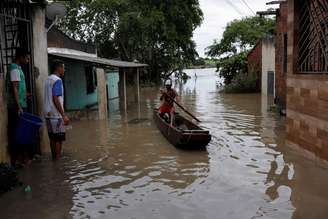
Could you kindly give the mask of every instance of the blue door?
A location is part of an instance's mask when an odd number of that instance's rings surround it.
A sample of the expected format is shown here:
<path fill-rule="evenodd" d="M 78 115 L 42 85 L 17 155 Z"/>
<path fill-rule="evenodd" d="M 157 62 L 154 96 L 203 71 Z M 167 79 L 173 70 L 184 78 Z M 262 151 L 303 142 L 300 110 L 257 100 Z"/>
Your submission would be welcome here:
<path fill-rule="evenodd" d="M 117 98 L 119 98 L 119 92 L 118 88 L 119 76 L 118 72 L 114 71 L 114 72 L 107 73 L 107 77 L 108 95 L 108 99 L 111 100 Z"/>
<path fill-rule="evenodd" d="M 107 88 L 108 106 L 109 112 L 114 112 L 119 110 L 119 85 L 118 87 L 119 81 L 119 75 L 118 71 L 115 71 L 111 70 L 113 71 L 108 71 L 106 75 L 107 84 Z"/>

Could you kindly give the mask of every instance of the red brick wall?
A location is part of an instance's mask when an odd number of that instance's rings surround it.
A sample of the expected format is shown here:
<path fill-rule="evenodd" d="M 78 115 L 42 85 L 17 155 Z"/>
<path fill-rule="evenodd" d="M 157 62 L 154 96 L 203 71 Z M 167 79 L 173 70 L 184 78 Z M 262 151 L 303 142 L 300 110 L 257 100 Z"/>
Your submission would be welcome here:
<path fill-rule="evenodd" d="M 260 91 L 261 89 L 261 81 L 262 63 L 262 40 L 260 40 L 256 45 L 250 52 L 247 57 L 248 69 L 248 76 L 250 77 L 254 75 L 254 73 L 257 77 L 257 90 Z"/>
<path fill-rule="evenodd" d="M 275 86 L 276 100 L 276 104 L 278 104 L 281 109 L 285 109 L 286 107 L 286 98 L 287 94 L 286 85 L 287 72 L 284 68 L 284 58 L 285 54 L 284 39 L 286 33 L 287 35 L 288 27 L 287 23 L 288 15 L 288 10 L 287 3 L 281 3 L 280 6 L 279 10 L 279 14 L 277 17 L 276 25 L 275 54 L 276 54 L 275 59 L 276 66 L 275 67 Z"/>
<path fill-rule="evenodd" d="M 317 156 L 328 160 L 328 78 L 328 74 L 299 74 L 297 68 L 297 46 L 296 42 L 298 38 L 298 17 L 299 9 L 301 6 L 299 1 L 295 0 L 288 0 L 288 60 L 287 83 L 287 138 L 290 143 L 295 144 L 312 152 Z"/>

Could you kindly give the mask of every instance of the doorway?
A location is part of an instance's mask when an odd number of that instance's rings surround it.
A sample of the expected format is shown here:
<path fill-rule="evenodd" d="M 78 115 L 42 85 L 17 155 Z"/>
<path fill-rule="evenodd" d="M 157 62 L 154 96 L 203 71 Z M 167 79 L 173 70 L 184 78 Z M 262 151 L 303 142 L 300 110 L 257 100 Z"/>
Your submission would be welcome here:
<path fill-rule="evenodd" d="M 267 95 L 272 96 L 274 95 L 275 78 L 275 73 L 272 71 L 268 71 L 268 75 L 267 88 Z"/>

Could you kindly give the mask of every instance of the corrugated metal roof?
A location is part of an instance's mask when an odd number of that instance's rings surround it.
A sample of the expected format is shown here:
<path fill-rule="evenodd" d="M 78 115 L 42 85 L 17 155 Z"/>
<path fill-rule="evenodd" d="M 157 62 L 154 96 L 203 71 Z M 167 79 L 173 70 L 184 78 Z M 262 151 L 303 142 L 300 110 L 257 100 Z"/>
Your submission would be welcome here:
<path fill-rule="evenodd" d="M 63 48 L 48 48 L 48 54 L 51 55 L 59 57 L 77 60 L 94 63 L 107 66 L 122 68 L 139 68 L 149 66 L 146 64 L 123 61 L 108 59 L 97 57 L 97 55 L 95 54 L 87 53 L 75 50 Z"/>

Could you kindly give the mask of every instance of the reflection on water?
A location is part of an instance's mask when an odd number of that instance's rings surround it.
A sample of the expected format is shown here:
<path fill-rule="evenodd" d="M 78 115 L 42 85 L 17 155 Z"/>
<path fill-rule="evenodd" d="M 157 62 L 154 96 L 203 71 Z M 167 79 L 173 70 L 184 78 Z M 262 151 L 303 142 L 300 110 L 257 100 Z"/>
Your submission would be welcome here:
<path fill-rule="evenodd" d="M 111 114 L 112 113 L 119 111 L 119 98 L 115 99 L 108 100 L 108 110 Z"/>
<path fill-rule="evenodd" d="M 5 218 L 101 218 L 251 218 L 328 218 L 328 191 L 324 188 L 328 182 L 328 172 L 324 165 L 307 160 L 302 156 L 285 145 L 284 120 L 267 111 L 266 99 L 257 94 L 230 95 L 217 93 L 216 82 L 220 80 L 214 76 L 214 69 L 188 70 L 192 78 L 184 85 L 177 83 L 175 87 L 182 97 L 183 103 L 202 120 L 201 126 L 211 131 L 213 138 L 206 151 L 185 151 L 179 150 L 170 145 L 157 129 L 152 121 L 152 110 L 158 103 L 158 89 L 143 89 L 140 113 L 137 106 L 131 107 L 127 114 L 111 113 L 109 121 L 82 121 L 73 124 L 73 129 L 68 134 L 65 146 L 65 158 L 56 164 L 46 160 L 35 164 L 29 169 L 20 173 L 23 181 L 31 185 L 33 193 L 25 194 L 19 189 L 0 197 L 0 210 Z"/>

